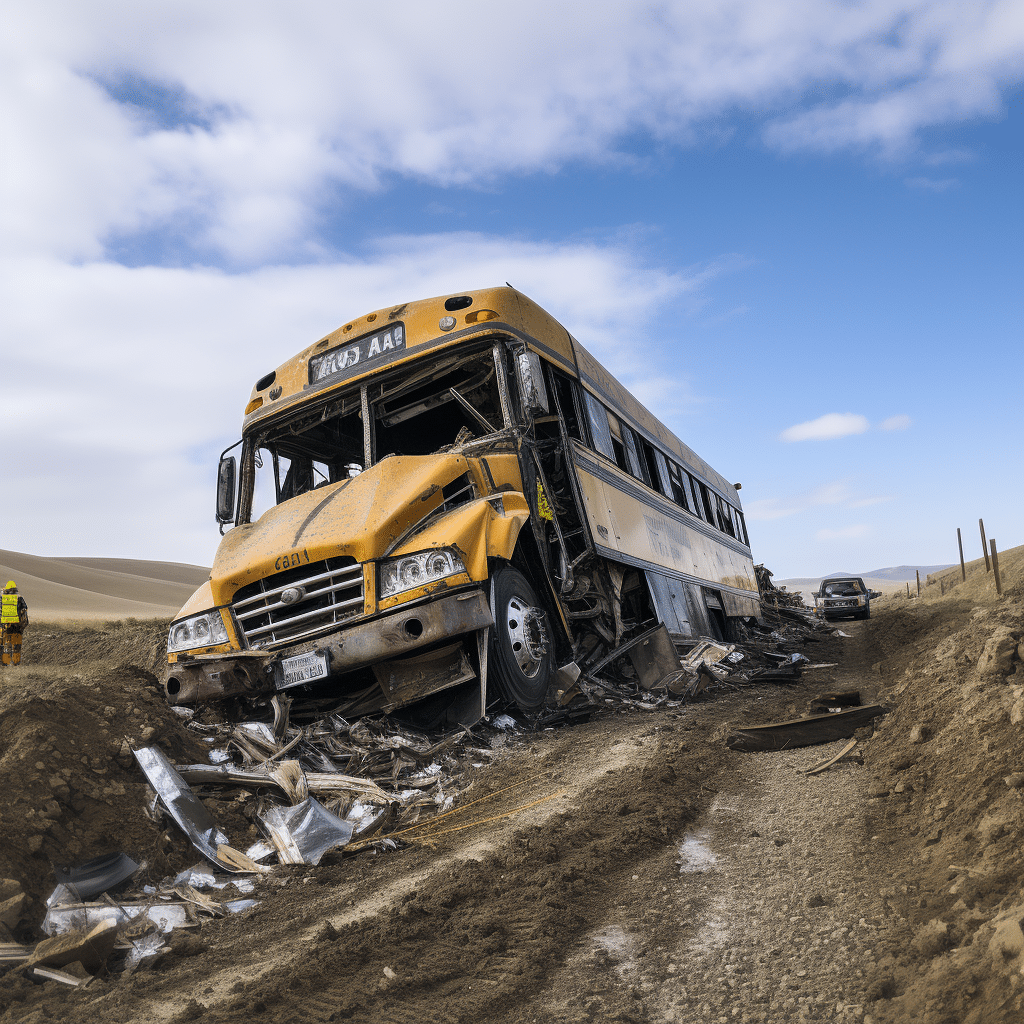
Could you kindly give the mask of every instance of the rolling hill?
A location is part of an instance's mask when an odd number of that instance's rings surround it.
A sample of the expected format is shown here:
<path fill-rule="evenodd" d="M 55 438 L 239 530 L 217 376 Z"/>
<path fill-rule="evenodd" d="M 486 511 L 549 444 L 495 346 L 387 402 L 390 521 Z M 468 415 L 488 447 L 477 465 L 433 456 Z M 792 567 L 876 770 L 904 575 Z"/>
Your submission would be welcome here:
<path fill-rule="evenodd" d="M 175 615 L 196 588 L 208 579 L 210 569 L 182 563 L 113 558 L 45 557 L 0 549 L 0 584 L 12 578 L 28 604 L 30 619 L 108 619 L 132 616 L 139 618 L 166 618 Z"/>

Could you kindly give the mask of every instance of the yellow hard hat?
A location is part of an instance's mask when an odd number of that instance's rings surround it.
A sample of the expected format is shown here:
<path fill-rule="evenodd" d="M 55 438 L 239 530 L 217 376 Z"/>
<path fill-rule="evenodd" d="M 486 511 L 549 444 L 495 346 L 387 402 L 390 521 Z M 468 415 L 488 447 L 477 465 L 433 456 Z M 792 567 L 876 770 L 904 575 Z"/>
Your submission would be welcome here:
<path fill-rule="evenodd" d="M 11 580 L 6 584 L 5 590 L 17 589 L 15 581 Z"/>

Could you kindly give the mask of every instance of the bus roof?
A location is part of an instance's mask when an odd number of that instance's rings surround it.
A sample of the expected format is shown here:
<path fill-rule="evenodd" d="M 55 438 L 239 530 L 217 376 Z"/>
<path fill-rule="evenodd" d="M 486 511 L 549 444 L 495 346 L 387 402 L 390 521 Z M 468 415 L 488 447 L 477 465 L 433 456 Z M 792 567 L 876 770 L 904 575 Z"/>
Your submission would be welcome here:
<path fill-rule="evenodd" d="M 495 336 L 518 339 L 565 370 L 659 448 L 676 455 L 692 471 L 738 507 L 741 503 L 734 487 L 670 431 L 545 310 L 514 288 L 505 286 L 408 302 L 377 310 L 344 325 L 310 345 L 255 383 L 243 419 L 243 432 L 248 434 L 257 423 L 277 416 L 288 407 L 300 405 L 309 398 L 348 388 L 382 369 L 421 359 L 425 354 Z"/>

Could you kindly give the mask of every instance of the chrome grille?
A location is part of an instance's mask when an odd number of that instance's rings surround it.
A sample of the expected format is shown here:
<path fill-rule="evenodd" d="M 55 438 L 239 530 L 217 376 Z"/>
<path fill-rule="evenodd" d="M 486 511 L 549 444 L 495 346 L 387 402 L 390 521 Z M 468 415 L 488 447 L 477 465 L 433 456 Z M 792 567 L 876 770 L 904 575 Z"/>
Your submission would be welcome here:
<path fill-rule="evenodd" d="M 238 623 L 250 648 L 261 648 L 285 642 L 293 642 L 319 633 L 344 620 L 362 613 L 364 606 L 363 567 L 350 557 L 329 559 L 283 571 L 241 588 L 235 595 L 232 605 Z M 286 591 L 293 591 L 288 602 L 281 600 Z"/>

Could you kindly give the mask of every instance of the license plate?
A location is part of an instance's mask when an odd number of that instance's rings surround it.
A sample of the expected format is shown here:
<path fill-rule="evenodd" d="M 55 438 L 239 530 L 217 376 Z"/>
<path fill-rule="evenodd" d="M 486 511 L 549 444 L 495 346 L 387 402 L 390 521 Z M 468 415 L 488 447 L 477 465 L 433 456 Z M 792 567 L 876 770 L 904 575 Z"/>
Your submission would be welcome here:
<path fill-rule="evenodd" d="M 328 674 L 327 659 L 325 655 L 312 652 L 283 659 L 280 664 L 277 682 L 277 690 L 299 685 L 319 679 L 326 678 Z"/>

